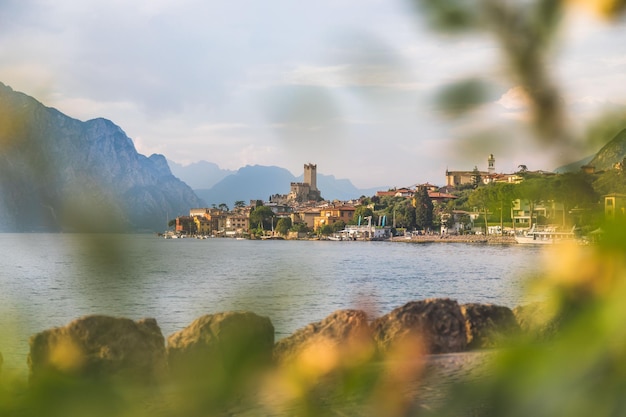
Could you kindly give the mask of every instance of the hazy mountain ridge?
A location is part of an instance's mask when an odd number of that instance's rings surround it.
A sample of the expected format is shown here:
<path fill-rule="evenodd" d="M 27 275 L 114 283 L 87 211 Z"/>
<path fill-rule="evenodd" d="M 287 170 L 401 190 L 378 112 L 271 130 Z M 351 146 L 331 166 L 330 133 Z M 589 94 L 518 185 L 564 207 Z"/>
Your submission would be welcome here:
<path fill-rule="evenodd" d="M 209 189 L 198 189 L 194 190 L 199 197 L 206 201 L 209 205 L 225 203 L 231 208 L 236 200 L 240 200 L 248 204 L 249 200 L 262 200 L 267 201 L 272 194 L 289 194 L 291 182 L 303 182 L 303 174 L 296 178 L 291 172 L 284 168 L 273 166 L 265 166 L 255 165 L 241 168 L 235 173 L 228 176 Z M 378 190 L 389 188 L 384 186 L 367 189 L 358 189 L 347 179 L 337 179 L 332 175 L 326 175 L 317 173 L 317 188 L 321 190 L 322 197 L 328 200 L 348 200 L 357 198 L 362 195 L 371 196 Z"/>
<path fill-rule="evenodd" d="M 173 175 L 180 179 L 193 189 L 209 189 L 229 175 L 235 174 L 237 171 L 219 168 L 217 164 L 203 160 L 187 165 L 183 165 L 175 162 L 168 159 L 167 162 Z"/>
<path fill-rule="evenodd" d="M 168 218 L 188 213 L 189 208 L 204 204 L 189 187 L 173 175 L 163 155 L 153 155 L 149 158 L 137 152 L 132 141 L 119 126 L 108 120 L 100 118 L 83 122 L 72 118 L 0 83 L 0 217 L 1 231 L 164 230 Z"/>

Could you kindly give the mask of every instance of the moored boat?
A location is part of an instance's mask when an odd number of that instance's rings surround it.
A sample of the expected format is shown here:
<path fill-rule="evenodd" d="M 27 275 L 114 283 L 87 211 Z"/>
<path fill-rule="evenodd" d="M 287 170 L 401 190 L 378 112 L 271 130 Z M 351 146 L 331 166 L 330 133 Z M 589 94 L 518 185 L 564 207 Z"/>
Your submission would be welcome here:
<path fill-rule="evenodd" d="M 579 242 L 580 240 L 574 231 L 576 226 L 573 227 L 571 231 L 558 231 L 554 228 L 547 228 L 543 230 L 537 230 L 534 224 L 531 229 L 522 235 L 515 235 L 516 242 L 522 244 L 540 244 L 540 245 L 561 243 L 568 242 Z"/>

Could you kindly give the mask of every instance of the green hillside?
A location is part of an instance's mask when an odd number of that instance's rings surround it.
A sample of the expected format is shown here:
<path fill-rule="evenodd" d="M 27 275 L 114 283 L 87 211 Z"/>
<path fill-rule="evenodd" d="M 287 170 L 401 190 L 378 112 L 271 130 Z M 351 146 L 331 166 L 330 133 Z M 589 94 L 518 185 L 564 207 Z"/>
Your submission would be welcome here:
<path fill-rule="evenodd" d="M 608 143 L 601 149 L 588 164 L 594 166 L 597 171 L 611 169 L 617 162 L 621 162 L 626 156 L 626 129 L 623 129 Z"/>

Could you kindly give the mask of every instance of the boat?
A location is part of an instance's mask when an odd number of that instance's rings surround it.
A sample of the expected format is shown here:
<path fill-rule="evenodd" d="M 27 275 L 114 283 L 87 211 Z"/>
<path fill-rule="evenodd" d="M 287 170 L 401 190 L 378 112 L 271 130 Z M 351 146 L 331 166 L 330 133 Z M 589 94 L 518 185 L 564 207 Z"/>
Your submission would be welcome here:
<path fill-rule="evenodd" d="M 543 230 L 538 230 L 533 224 L 532 228 L 522 235 L 515 235 L 516 242 L 520 244 L 525 244 L 546 245 L 569 242 L 578 243 L 580 240 L 575 231 L 575 226 L 569 231 L 558 231 L 554 228 L 547 228 Z"/>

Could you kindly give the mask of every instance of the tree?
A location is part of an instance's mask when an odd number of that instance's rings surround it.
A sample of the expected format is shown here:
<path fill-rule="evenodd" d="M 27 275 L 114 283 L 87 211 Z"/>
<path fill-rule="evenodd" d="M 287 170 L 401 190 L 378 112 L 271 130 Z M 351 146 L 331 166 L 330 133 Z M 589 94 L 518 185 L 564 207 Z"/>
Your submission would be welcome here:
<path fill-rule="evenodd" d="M 326 236 L 327 236 L 333 233 L 333 230 L 331 226 L 327 224 L 325 224 L 319 228 L 319 234 Z"/>
<path fill-rule="evenodd" d="M 549 185 L 547 177 L 534 177 L 525 180 L 515 187 L 514 192 L 515 197 L 528 201 L 529 206 L 530 218 L 529 227 L 532 227 L 533 223 L 534 209 L 536 205 L 545 199 L 548 194 Z"/>
<path fill-rule="evenodd" d="M 228 212 L 229 211 L 229 207 L 225 203 L 221 203 L 218 205 L 218 209 L 224 212 Z"/>
<path fill-rule="evenodd" d="M 265 206 L 261 205 L 252 210 L 250 214 L 250 227 L 253 228 L 254 227 L 266 230 L 270 230 L 272 227 L 272 221 L 274 214 L 270 207 Z"/>
<path fill-rule="evenodd" d="M 234 202 L 234 208 L 238 209 L 241 208 L 245 207 L 245 202 L 241 200 L 238 200 Z"/>
<path fill-rule="evenodd" d="M 364 205 L 356 207 L 355 212 L 353 217 L 348 224 L 358 224 L 360 218 L 361 225 L 366 221 L 367 217 L 372 216 L 372 224 L 374 224 L 376 220 L 374 216 L 372 209 Z"/>
<path fill-rule="evenodd" d="M 488 233 L 488 209 L 490 204 L 493 200 L 493 188 L 489 186 L 485 186 L 476 189 L 469 195 L 468 202 L 471 206 L 478 208 L 479 211 L 483 213 L 484 217 L 485 229 L 485 235 L 489 234 Z"/>
<path fill-rule="evenodd" d="M 434 207 L 432 202 L 428 194 L 426 187 L 419 187 L 415 194 L 413 199 L 415 210 L 415 219 L 416 227 L 424 230 L 432 227 L 433 221 L 433 211 Z"/>
<path fill-rule="evenodd" d="M 591 177 L 581 173 L 567 173 L 558 176 L 552 180 L 551 188 L 554 199 L 563 203 L 563 227 L 566 223 L 566 215 L 574 207 L 589 209 L 598 201 L 598 196 L 591 183 Z"/>
<path fill-rule="evenodd" d="M 279 234 L 286 235 L 291 227 L 292 227 L 292 223 L 291 218 L 287 217 L 283 217 L 278 220 L 275 229 Z"/>
<path fill-rule="evenodd" d="M 345 229 L 346 223 L 342 220 L 338 220 L 338 221 L 332 224 L 331 227 L 333 231 L 334 232 L 338 232 Z"/>
<path fill-rule="evenodd" d="M 471 182 L 472 186 L 474 189 L 478 187 L 482 182 L 482 177 L 477 167 L 475 166 L 472 172 L 471 178 Z"/>
<path fill-rule="evenodd" d="M 310 232 L 310 230 L 308 226 L 304 223 L 294 223 L 290 230 L 294 232 L 302 233 L 306 233 Z"/>
<path fill-rule="evenodd" d="M 510 213 L 510 211 L 514 197 L 514 184 L 504 183 L 495 183 L 494 186 L 495 187 L 493 195 L 498 206 L 497 208 L 500 212 L 500 230 L 502 235 L 504 229 L 504 212 Z"/>

